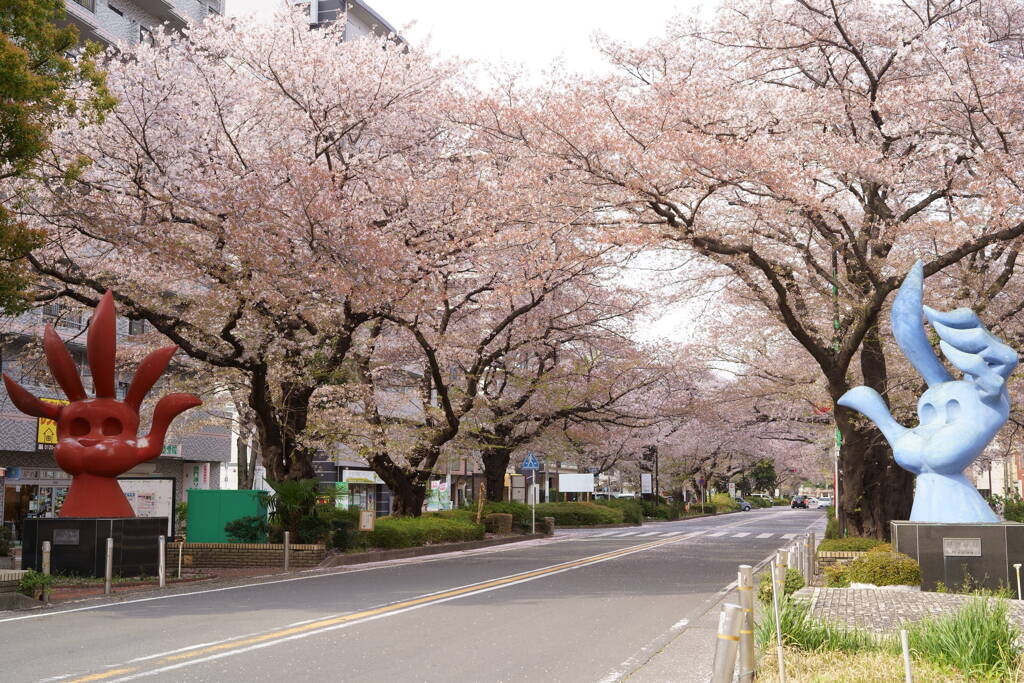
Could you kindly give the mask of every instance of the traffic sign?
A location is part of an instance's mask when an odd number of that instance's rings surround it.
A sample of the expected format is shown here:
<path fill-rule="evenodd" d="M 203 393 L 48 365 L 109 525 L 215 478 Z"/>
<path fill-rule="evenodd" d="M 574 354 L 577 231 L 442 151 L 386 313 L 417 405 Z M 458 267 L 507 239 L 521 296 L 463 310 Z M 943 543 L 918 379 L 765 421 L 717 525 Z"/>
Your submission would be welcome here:
<path fill-rule="evenodd" d="M 540 465 L 536 457 L 532 452 L 528 452 L 526 457 L 523 462 L 521 466 L 521 470 L 536 470 L 540 469 Z"/>

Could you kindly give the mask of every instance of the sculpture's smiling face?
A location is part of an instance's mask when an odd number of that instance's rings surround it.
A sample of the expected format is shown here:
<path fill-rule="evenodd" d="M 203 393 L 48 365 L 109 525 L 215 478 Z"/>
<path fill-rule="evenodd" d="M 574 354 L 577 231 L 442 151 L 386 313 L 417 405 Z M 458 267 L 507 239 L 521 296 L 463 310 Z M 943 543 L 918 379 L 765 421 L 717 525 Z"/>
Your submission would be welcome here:
<path fill-rule="evenodd" d="M 918 404 L 919 425 L 902 435 L 893 445 L 894 453 L 899 464 L 915 472 L 934 472 L 944 474 L 959 474 L 979 455 L 1007 417 L 989 404 L 983 401 L 972 380 L 962 380 L 942 383 L 927 390 L 920 398 Z"/>
<path fill-rule="evenodd" d="M 134 464 L 137 446 L 138 417 L 131 407 L 120 401 L 106 398 L 77 401 L 63 408 L 58 423 L 58 442 L 54 454 L 59 464 L 65 471 L 74 474 L 84 471 L 105 476 L 116 476 L 131 468 Z"/>

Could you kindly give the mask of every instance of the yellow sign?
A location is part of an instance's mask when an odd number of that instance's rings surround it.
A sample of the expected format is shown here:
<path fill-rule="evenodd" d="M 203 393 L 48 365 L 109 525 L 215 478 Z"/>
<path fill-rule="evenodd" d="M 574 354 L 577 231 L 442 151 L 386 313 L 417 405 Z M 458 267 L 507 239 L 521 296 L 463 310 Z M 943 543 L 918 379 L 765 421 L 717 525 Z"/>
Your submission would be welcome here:
<path fill-rule="evenodd" d="M 57 442 L 57 426 L 54 420 L 39 417 L 37 425 L 37 445 L 55 445 Z M 43 398 L 42 401 L 60 405 L 69 405 L 68 400 Z"/>

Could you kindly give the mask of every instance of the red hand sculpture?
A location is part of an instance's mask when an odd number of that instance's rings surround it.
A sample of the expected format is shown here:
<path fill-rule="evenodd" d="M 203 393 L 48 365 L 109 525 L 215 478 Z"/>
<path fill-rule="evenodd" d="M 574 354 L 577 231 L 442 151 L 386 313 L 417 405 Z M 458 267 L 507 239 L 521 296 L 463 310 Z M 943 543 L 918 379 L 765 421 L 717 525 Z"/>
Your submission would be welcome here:
<path fill-rule="evenodd" d="M 51 373 L 68 397 L 70 405 L 62 406 L 40 400 L 4 374 L 3 379 L 13 404 L 27 415 L 56 420 L 58 440 L 54 453 L 58 465 L 73 477 L 71 486 L 59 514 L 63 517 L 134 517 L 134 513 L 116 479 L 121 474 L 161 453 L 168 426 L 177 415 L 202 403 L 197 396 L 177 393 L 164 396 L 156 405 L 149 434 L 138 439 L 139 408 L 146 395 L 164 371 L 178 346 L 167 346 L 151 353 L 140 363 L 123 402 L 115 399 L 116 317 L 112 293 L 108 291 L 102 298 L 93 315 L 87 334 L 87 354 L 96 390 L 96 398 L 88 399 L 73 359 L 54 329 L 47 324 L 44 336 L 44 348 Z"/>

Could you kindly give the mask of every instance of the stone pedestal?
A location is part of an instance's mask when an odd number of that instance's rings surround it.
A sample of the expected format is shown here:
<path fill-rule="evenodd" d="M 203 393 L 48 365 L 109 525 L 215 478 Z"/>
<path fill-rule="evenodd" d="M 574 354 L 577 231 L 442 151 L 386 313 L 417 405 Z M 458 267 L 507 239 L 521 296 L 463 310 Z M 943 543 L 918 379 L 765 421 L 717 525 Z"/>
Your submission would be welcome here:
<path fill-rule="evenodd" d="M 152 518 L 51 518 L 25 519 L 23 529 L 22 569 L 42 569 L 42 542 L 51 541 L 51 572 L 70 575 L 104 577 L 107 537 L 113 538 L 113 574 L 123 576 L 156 575 L 158 571 L 158 536 L 166 533 L 168 520 L 164 517 Z"/>
<path fill-rule="evenodd" d="M 922 590 L 933 591 L 939 582 L 951 589 L 959 588 L 969 581 L 974 585 L 995 589 L 1009 587 L 1016 596 L 1017 587 L 1014 563 L 1024 563 L 1024 524 L 1012 523 L 982 523 L 974 524 L 924 523 L 894 520 L 891 524 L 893 546 L 896 551 L 911 556 L 920 563 L 922 576 Z"/>

